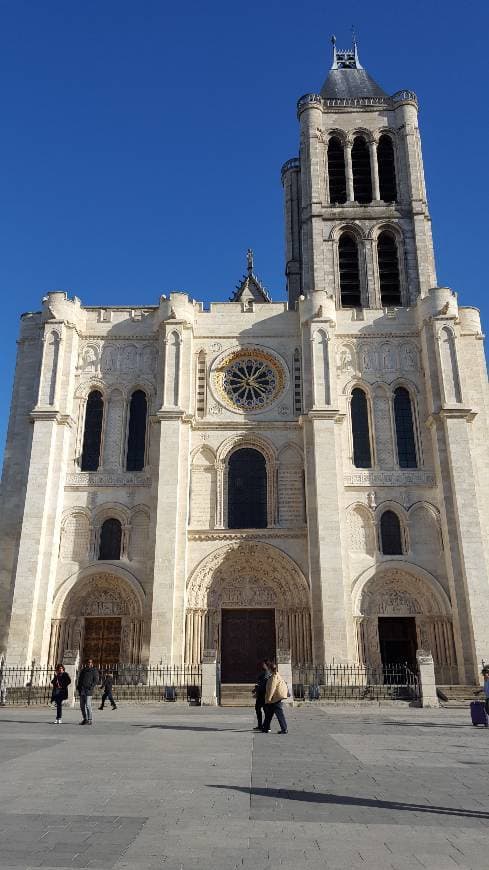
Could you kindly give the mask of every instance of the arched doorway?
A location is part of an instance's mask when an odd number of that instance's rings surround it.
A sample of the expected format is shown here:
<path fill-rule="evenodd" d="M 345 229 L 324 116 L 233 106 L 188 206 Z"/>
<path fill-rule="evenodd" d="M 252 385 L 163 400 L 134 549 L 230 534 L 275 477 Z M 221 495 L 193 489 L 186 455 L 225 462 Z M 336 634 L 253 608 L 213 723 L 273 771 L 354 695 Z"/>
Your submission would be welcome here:
<path fill-rule="evenodd" d="M 137 592 L 128 581 L 108 573 L 101 572 L 78 579 L 65 596 L 58 610 L 60 617 L 52 620 L 50 651 L 50 661 L 61 660 L 65 649 L 79 650 L 81 662 L 92 658 L 98 667 L 122 663 L 140 663 L 142 636 L 142 602 Z"/>
<path fill-rule="evenodd" d="M 251 682 L 256 675 L 256 663 L 262 657 L 274 656 L 278 650 L 290 650 L 293 664 L 311 663 L 312 654 L 310 602 L 309 588 L 303 574 L 287 555 L 271 545 L 236 542 L 216 551 L 205 558 L 190 577 L 187 587 L 187 604 L 185 634 L 185 662 L 200 663 L 204 648 L 217 650 L 223 682 Z"/>
<path fill-rule="evenodd" d="M 361 662 L 377 668 L 402 662 L 414 667 L 416 650 L 423 649 L 432 653 L 436 670 L 441 674 L 451 673 L 457 682 L 456 658 L 449 600 L 442 588 L 431 575 L 421 577 L 404 570 L 386 566 L 376 572 L 359 580 L 354 589 L 354 612 L 357 629 L 358 657 Z"/>

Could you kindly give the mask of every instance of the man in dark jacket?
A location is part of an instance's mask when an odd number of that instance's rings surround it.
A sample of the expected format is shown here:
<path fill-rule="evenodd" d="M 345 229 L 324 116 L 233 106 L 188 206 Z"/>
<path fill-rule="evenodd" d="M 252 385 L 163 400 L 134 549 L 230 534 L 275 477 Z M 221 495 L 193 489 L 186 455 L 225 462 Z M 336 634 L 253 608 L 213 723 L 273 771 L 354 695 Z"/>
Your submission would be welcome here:
<path fill-rule="evenodd" d="M 99 681 L 99 675 L 97 670 L 94 666 L 92 658 L 87 663 L 81 670 L 78 677 L 77 685 L 80 701 L 80 706 L 83 718 L 80 724 L 84 725 L 87 724 L 92 725 L 93 721 L 92 714 L 92 694 Z"/>
<path fill-rule="evenodd" d="M 255 698 L 255 710 L 257 718 L 257 725 L 254 730 L 261 731 L 262 729 L 265 700 L 266 687 L 267 681 L 270 675 L 266 662 L 260 662 L 258 666 L 260 670 L 258 675 L 256 684 L 253 691 Z"/>
<path fill-rule="evenodd" d="M 115 703 L 112 692 L 113 684 L 113 673 L 109 672 L 105 676 L 103 682 L 103 692 L 101 700 L 101 704 L 99 707 L 100 711 L 104 709 L 105 700 L 109 700 L 113 711 L 118 708 Z"/>

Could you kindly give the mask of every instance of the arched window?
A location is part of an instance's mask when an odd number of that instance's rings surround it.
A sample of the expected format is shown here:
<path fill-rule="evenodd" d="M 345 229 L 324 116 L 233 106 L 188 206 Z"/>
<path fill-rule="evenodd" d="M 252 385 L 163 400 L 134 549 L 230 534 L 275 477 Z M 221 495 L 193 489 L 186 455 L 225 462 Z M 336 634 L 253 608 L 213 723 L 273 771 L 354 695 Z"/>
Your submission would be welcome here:
<path fill-rule="evenodd" d="M 357 136 L 354 140 L 351 152 L 353 178 L 354 198 L 357 203 L 368 203 L 372 201 L 372 186 L 370 160 L 370 155 L 367 143 L 362 136 Z"/>
<path fill-rule="evenodd" d="M 228 465 L 228 528 L 267 528 L 267 477 L 265 457 L 257 450 L 249 448 L 242 448 L 232 453 Z"/>
<path fill-rule="evenodd" d="M 402 555 L 403 551 L 402 544 L 401 528 L 399 519 L 396 513 L 390 510 L 387 510 L 381 515 L 380 526 L 381 552 L 385 555 Z"/>
<path fill-rule="evenodd" d="M 206 404 L 206 355 L 204 350 L 201 350 L 198 355 L 197 360 L 196 383 L 197 388 L 196 405 L 197 416 L 201 418 L 205 416 Z"/>
<path fill-rule="evenodd" d="M 344 204 L 347 200 L 344 148 L 340 140 L 336 137 L 332 137 L 329 141 L 328 146 L 328 167 L 329 189 L 329 198 L 331 204 Z"/>
<path fill-rule="evenodd" d="M 394 149 L 392 141 L 390 136 L 384 134 L 380 137 L 377 149 L 377 154 L 380 196 L 381 200 L 385 202 L 395 202 L 397 198 L 396 173 L 395 166 Z"/>
<path fill-rule="evenodd" d="M 357 307 L 361 306 L 361 291 L 359 265 L 358 248 L 356 239 L 348 233 L 343 233 L 340 238 L 338 246 L 339 262 L 340 290 L 341 304 L 344 306 L 353 306 Z"/>
<path fill-rule="evenodd" d="M 402 387 L 398 387 L 395 391 L 394 396 L 394 411 L 397 445 L 398 461 L 400 468 L 412 468 L 417 467 L 417 459 L 412 407 L 411 398 L 408 390 Z"/>
<path fill-rule="evenodd" d="M 121 555 L 122 527 L 120 521 L 114 518 L 109 518 L 103 522 L 100 535 L 99 560 L 120 559 Z"/>
<path fill-rule="evenodd" d="M 84 435 L 80 470 L 85 471 L 95 471 L 99 468 L 104 407 L 103 397 L 100 391 L 94 390 L 88 396 L 86 407 Z"/>
<path fill-rule="evenodd" d="M 146 430 L 147 410 L 147 401 L 145 393 L 141 390 L 137 390 L 132 395 L 130 403 L 128 435 L 126 469 L 129 471 L 138 471 L 143 469 L 145 464 Z"/>
<path fill-rule="evenodd" d="M 388 307 L 401 305 L 400 276 L 399 271 L 398 254 L 396 241 L 392 234 L 386 231 L 382 231 L 379 236 L 377 243 L 377 251 L 381 300 L 382 305 Z"/>
<path fill-rule="evenodd" d="M 371 455 L 369 425 L 367 396 L 361 388 L 356 388 L 352 391 L 351 402 L 351 417 L 353 448 L 353 463 L 355 467 L 362 468 L 371 468 Z"/>

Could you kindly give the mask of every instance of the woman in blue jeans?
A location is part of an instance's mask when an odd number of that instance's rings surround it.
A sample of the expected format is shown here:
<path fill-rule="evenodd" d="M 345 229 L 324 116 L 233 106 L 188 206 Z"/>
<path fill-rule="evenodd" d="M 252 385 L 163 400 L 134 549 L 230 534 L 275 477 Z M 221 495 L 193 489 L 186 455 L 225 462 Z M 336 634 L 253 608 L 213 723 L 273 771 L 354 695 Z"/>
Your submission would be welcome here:
<path fill-rule="evenodd" d="M 57 664 L 55 670 L 55 675 L 51 683 L 53 687 L 51 698 L 51 702 L 56 704 L 56 719 L 54 724 L 62 724 L 62 702 L 68 698 L 68 687 L 71 682 L 70 676 L 66 673 L 63 664 Z"/>

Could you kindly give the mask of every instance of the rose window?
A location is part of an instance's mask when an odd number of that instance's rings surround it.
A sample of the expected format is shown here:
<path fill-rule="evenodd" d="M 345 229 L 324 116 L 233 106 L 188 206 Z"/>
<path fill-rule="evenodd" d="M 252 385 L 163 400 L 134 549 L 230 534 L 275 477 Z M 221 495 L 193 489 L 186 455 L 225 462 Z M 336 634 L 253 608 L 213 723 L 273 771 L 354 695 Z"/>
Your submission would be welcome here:
<path fill-rule="evenodd" d="M 234 410 L 241 410 L 245 412 L 263 410 L 270 406 L 282 392 L 284 387 L 284 375 L 283 370 L 277 359 L 271 354 L 255 348 L 235 352 L 224 357 L 215 369 L 213 381 L 216 392 L 223 403 Z"/>

